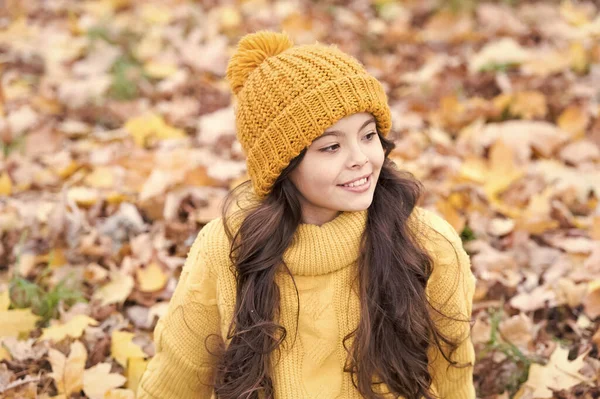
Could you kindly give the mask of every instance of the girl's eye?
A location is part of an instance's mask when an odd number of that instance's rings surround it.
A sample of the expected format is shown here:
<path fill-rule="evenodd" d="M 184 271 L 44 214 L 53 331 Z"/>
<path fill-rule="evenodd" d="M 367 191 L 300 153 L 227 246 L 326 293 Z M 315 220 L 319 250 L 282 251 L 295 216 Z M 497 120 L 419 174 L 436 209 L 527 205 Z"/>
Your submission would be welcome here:
<path fill-rule="evenodd" d="M 323 148 L 318 151 L 325 152 L 332 152 L 334 147 L 338 147 L 339 145 L 336 144 L 328 147 Z"/>
<path fill-rule="evenodd" d="M 323 148 L 318 151 L 322 152 L 334 152 L 334 150 L 339 146 L 338 144 L 334 144 L 334 145 Z M 367 141 L 371 141 L 373 140 L 373 136 L 377 134 L 376 132 L 371 132 L 365 136 L 367 139 Z"/>

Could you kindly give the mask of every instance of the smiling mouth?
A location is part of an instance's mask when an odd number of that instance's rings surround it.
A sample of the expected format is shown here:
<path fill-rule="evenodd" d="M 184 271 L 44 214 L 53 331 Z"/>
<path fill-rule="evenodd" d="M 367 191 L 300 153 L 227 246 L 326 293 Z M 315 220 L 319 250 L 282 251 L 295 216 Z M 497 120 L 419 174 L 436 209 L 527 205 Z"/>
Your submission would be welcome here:
<path fill-rule="evenodd" d="M 343 184 L 339 184 L 336 186 L 342 186 L 349 187 L 351 184 L 360 186 L 368 182 L 372 175 L 372 173 L 364 177 L 356 180 L 350 183 Z"/>
<path fill-rule="evenodd" d="M 351 185 L 339 184 L 337 186 L 350 189 L 355 189 L 361 190 L 359 189 L 367 187 L 370 185 L 372 177 L 372 174 L 368 176 L 367 177 L 355 182 L 351 183 Z"/>

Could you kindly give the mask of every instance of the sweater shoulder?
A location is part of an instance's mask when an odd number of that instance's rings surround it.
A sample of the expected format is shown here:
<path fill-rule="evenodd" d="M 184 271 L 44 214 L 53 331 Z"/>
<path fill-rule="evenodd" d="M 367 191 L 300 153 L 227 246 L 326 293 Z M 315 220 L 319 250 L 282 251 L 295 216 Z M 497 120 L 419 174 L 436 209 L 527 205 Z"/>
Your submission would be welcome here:
<path fill-rule="evenodd" d="M 443 252 L 457 248 L 462 248 L 462 241 L 459 234 L 451 224 L 441 216 L 433 211 L 417 206 L 410 217 L 413 221 L 414 230 L 418 240 L 425 246 L 436 252 Z"/>
<path fill-rule="evenodd" d="M 221 269 L 227 265 L 229 260 L 229 252 L 230 246 L 228 237 L 225 231 L 221 217 L 217 217 L 203 226 L 198 233 L 189 252 L 194 252 L 199 253 L 210 266 L 211 271 L 219 275 Z"/>

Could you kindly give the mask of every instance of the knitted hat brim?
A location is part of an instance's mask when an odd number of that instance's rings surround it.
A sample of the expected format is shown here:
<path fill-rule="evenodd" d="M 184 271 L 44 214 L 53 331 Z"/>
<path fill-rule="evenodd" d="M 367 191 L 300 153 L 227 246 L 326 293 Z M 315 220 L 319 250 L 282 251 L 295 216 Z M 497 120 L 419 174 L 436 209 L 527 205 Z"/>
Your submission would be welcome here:
<path fill-rule="evenodd" d="M 329 127 L 344 117 L 361 112 L 369 112 L 375 117 L 378 130 L 385 138 L 391 129 L 391 114 L 384 88 L 376 78 L 367 74 L 362 75 L 353 75 L 326 82 L 296 98 L 286 108 L 282 110 L 257 139 L 247 156 L 248 169 L 257 197 L 265 198 L 280 174 L 289 164 L 291 160 L 323 133 Z M 283 136 L 280 132 L 287 132 Z"/>

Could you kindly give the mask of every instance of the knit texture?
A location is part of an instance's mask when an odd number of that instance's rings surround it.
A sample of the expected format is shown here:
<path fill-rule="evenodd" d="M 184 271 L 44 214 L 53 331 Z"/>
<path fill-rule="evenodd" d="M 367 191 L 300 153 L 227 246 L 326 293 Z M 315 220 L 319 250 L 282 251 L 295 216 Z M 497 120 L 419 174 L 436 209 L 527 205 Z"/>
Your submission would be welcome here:
<path fill-rule="evenodd" d="M 359 324 L 360 304 L 358 295 L 350 286 L 356 270 L 360 238 L 366 224 L 367 210 L 354 212 L 344 212 L 324 225 L 301 224 L 295 234 L 293 243 L 285 252 L 285 260 L 293 275 L 298 289 L 300 312 L 296 337 L 296 312 L 298 304 L 295 288 L 290 277 L 284 271 L 275 277 L 281 294 L 281 323 L 289 333 L 281 349 L 281 359 L 273 355 L 275 399 L 361 399 L 348 374 L 343 372 L 346 353 L 341 340 Z M 214 398 L 212 387 L 201 385 L 213 377 L 213 360 L 204 347 L 205 339 L 213 333 L 225 338 L 234 311 L 236 286 L 228 258 L 229 246 L 220 217 L 205 226 L 198 235 L 189 252 L 178 284 L 165 315 L 158 322 L 154 332 L 156 352 L 143 375 L 138 388 L 137 398 L 183 399 Z M 417 206 L 410 220 L 425 248 L 434 258 L 434 269 L 426 288 L 427 297 L 435 305 L 447 304 L 440 309 L 451 316 L 471 317 L 475 280 L 470 268 L 470 261 L 455 230 L 442 217 Z M 434 379 L 433 391 L 447 399 L 474 399 L 473 366 L 460 369 L 452 367 L 446 370 L 448 363 L 436 347 L 432 346 L 428 353 L 430 371 Z M 470 331 L 469 323 L 444 319 L 438 322 L 443 333 L 455 338 L 466 338 Z M 468 337 L 457 350 L 454 361 L 475 363 L 475 354 L 472 342 Z M 215 341 L 209 338 L 205 340 L 210 348 Z M 387 392 L 383 386 L 379 392 Z"/>
<path fill-rule="evenodd" d="M 287 34 L 267 31 L 260 31 L 243 36 L 228 64 L 226 74 L 235 98 L 236 135 L 246 156 L 247 170 L 258 198 L 266 197 L 282 170 L 306 147 L 329 127 L 344 117 L 358 112 L 369 112 L 375 117 L 378 130 L 385 138 L 391 129 L 391 114 L 387 101 L 387 96 L 381 83 L 367 72 L 363 65 L 355 58 L 338 49 L 335 45 L 311 44 L 295 46 Z"/>

